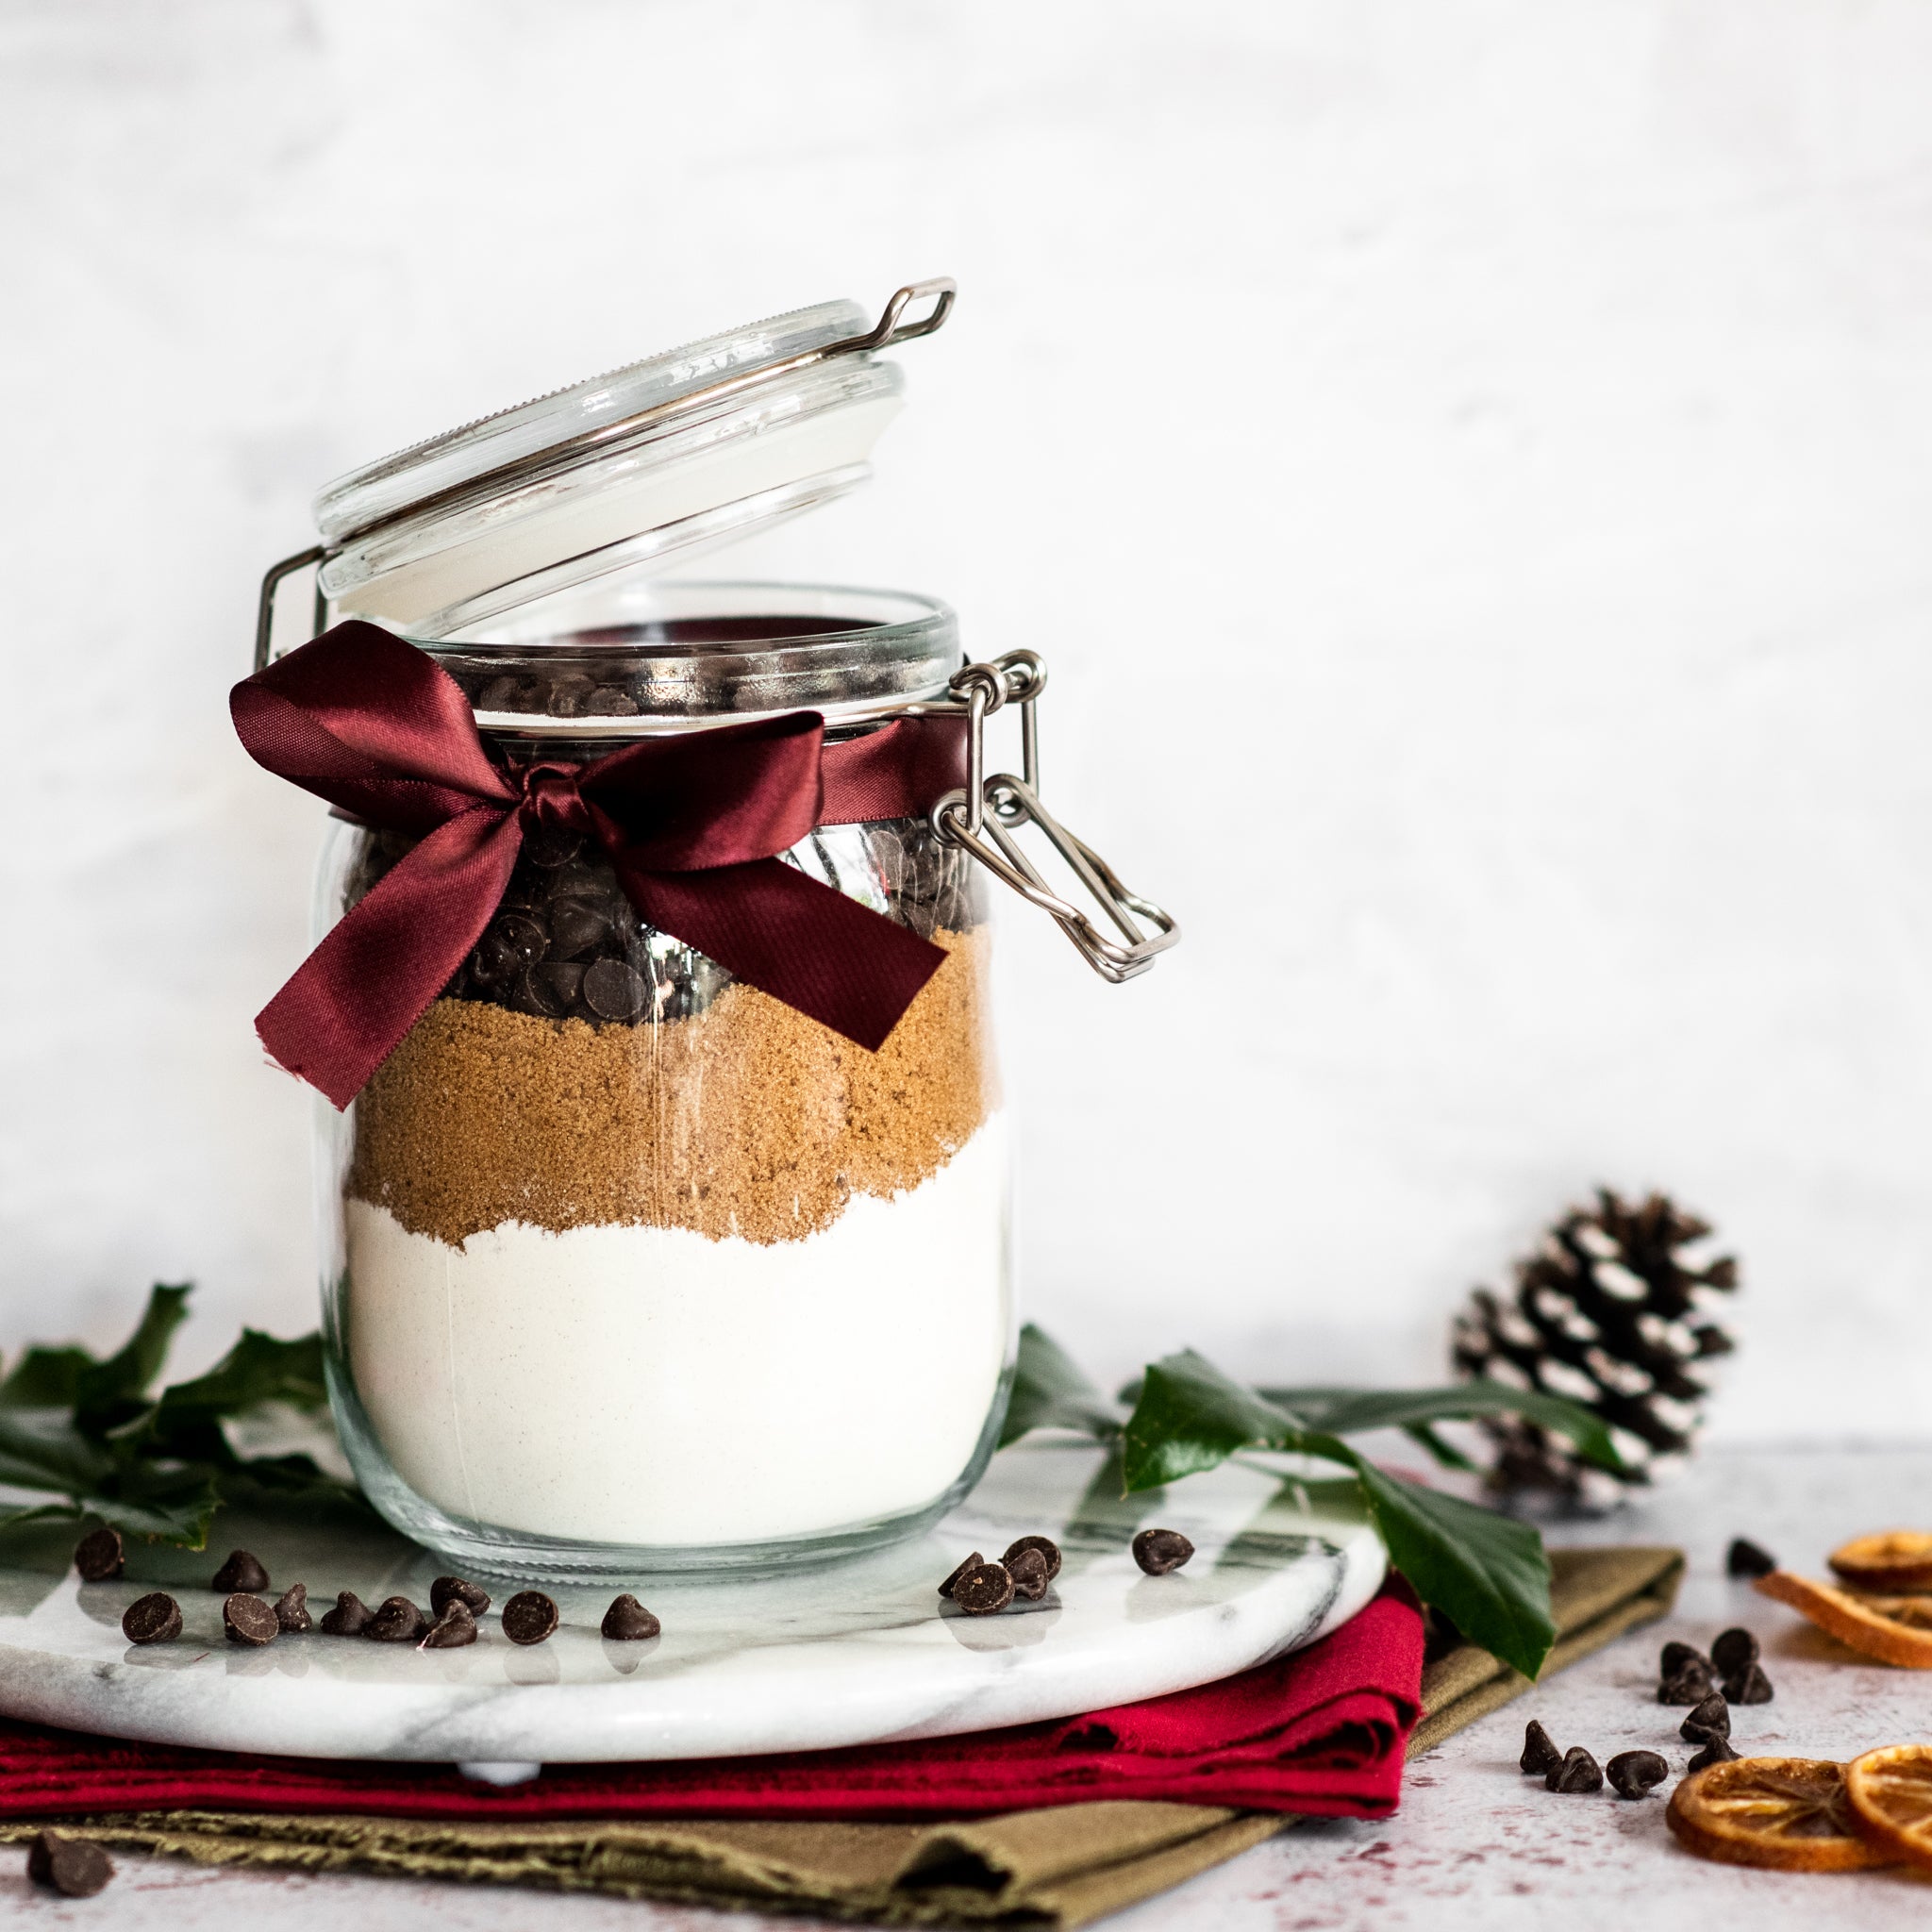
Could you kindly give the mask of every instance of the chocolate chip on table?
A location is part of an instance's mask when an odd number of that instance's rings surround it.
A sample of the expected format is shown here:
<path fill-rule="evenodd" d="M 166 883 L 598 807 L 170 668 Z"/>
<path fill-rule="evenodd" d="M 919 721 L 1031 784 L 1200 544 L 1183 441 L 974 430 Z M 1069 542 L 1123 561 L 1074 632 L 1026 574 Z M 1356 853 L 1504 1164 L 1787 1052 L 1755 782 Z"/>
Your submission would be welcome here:
<path fill-rule="evenodd" d="M 1737 1538 L 1730 1543 L 1726 1557 L 1726 1573 L 1733 1577 L 1755 1578 L 1771 1574 L 1779 1567 L 1775 1557 L 1757 1544 L 1743 1538 Z"/>
<path fill-rule="evenodd" d="M 1660 1683 L 1657 1699 L 1661 1705 L 1695 1707 L 1711 1694 L 1715 1687 L 1713 1675 L 1707 1663 L 1700 1658 Z"/>
<path fill-rule="evenodd" d="M 620 1641 L 641 1641 L 659 1636 L 661 1628 L 660 1621 L 631 1593 L 624 1593 L 615 1597 L 605 1614 L 600 1627 L 603 1638 Z"/>
<path fill-rule="evenodd" d="M 1707 1741 L 1712 1738 L 1728 1738 L 1730 1730 L 1730 1714 L 1727 1702 L 1722 1693 L 1714 1691 L 1690 1711 L 1679 1727 L 1679 1735 L 1689 1741 L 1697 1742 Z"/>
<path fill-rule="evenodd" d="M 1039 1601 L 1043 1598 L 1049 1586 L 1049 1574 L 1044 1557 L 1037 1549 L 1025 1548 L 1009 1557 L 1004 1564 L 1011 1579 L 1014 1597 L 1026 1601 Z"/>
<path fill-rule="evenodd" d="M 639 1019 L 650 1004 L 650 987 L 641 974 L 625 961 L 608 958 L 596 960 L 586 969 L 581 985 L 581 999 L 597 1018 L 613 1023 L 630 1024 Z"/>
<path fill-rule="evenodd" d="M 325 1613 L 319 1622 L 323 1633 L 339 1636 L 358 1636 L 365 1630 L 375 1614 L 354 1592 L 344 1591 L 339 1593 L 335 1607 Z"/>
<path fill-rule="evenodd" d="M 1001 1560 L 1010 1566 L 1017 1556 L 1024 1550 L 1037 1551 L 1044 1560 L 1049 1582 L 1058 1574 L 1062 1565 L 1062 1555 L 1058 1545 L 1050 1539 L 1043 1536 L 1031 1535 L 1022 1537 L 1013 1541 L 1004 1553 Z"/>
<path fill-rule="evenodd" d="M 1552 1767 L 1545 1776 L 1546 1789 L 1564 1793 L 1595 1792 L 1603 1788 L 1604 1774 L 1591 1754 L 1583 1746 L 1574 1746 L 1566 1753 L 1558 1765 Z"/>
<path fill-rule="evenodd" d="M 312 1630 L 314 1620 L 308 1607 L 306 1584 L 298 1582 L 286 1591 L 273 1607 L 281 1630 L 291 1633 L 303 1633 Z"/>
<path fill-rule="evenodd" d="M 1736 1675 L 1759 1659 L 1759 1646 L 1755 1635 L 1743 1627 L 1735 1627 L 1724 1631 L 1711 1644 L 1710 1660 L 1717 1674 L 1726 1677 Z"/>
<path fill-rule="evenodd" d="M 1004 1609 L 1012 1602 L 1014 1594 L 1013 1577 L 1003 1563 L 982 1562 L 969 1568 L 953 1580 L 952 1598 L 961 1610 L 972 1616 L 990 1615 Z"/>
<path fill-rule="evenodd" d="M 229 1641 L 248 1647 L 261 1647 L 275 1641 L 281 1628 L 275 1608 L 260 1597 L 245 1592 L 236 1592 L 226 1598 L 223 1607 L 224 1630 Z"/>
<path fill-rule="evenodd" d="M 90 1582 L 102 1581 L 121 1576 L 125 1566 L 125 1551 L 120 1532 L 104 1525 L 91 1532 L 79 1541 L 74 1553 L 74 1561 L 82 1580 Z"/>
<path fill-rule="evenodd" d="M 1533 1720 L 1525 1727 L 1524 1749 L 1519 1762 L 1521 1771 L 1527 1775 L 1544 1776 L 1562 1763 L 1562 1756 L 1541 1723 Z"/>
<path fill-rule="evenodd" d="M 1627 1799 L 1641 1799 L 1669 1775 L 1669 1767 L 1664 1757 L 1656 1752 L 1645 1750 L 1636 1750 L 1622 1753 L 1610 1758 L 1606 1768 L 1607 1780 L 1619 1796 Z"/>
<path fill-rule="evenodd" d="M 1692 1772 L 1702 1771 L 1712 1765 L 1737 1759 L 1740 1755 L 1724 1737 L 1712 1736 L 1705 1743 L 1702 1749 L 1689 1760 L 1689 1770 Z"/>
<path fill-rule="evenodd" d="M 436 1620 L 422 1637 L 420 1647 L 440 1649 L 471 1645 L 477 1641 L 478 1631 L 475 1616 L 463 1600 L 452 1598 L 446 1604 Z"/>
<path fill-rule="evenodd" d="M 1736 1674 L 1724 1679 L 1723 1690 L 1727 1702 L 1733 1705 L 1757 1705 L 1773 1701 L 1774 1690 L 1769 1678 L 1758 1664 L 1754 1661 Z"/>
<path fill-rule="evenodd" d="M 418 1607 L 406 1597 L 396 1595 L 385 1600 L 369 1620 L 361 1634 L 368 1640 L 389 1642 L 413 1642 L 421 1637 L 428 1626 L 428 1621 Z"/>
<path fill-rule="evenodd" d="M 183 1620 L 178 1603 L 168 1592 L 155 1591 L 137 1599 L 124 1614 L 121 1626 L 125 1637 L 132 1643 L 142 1645 L 173 1641 L 180 1635 Z"/>
<path fill-rule="evenodd" d="M 1140 1532 L 1133 1540 L 1132 1553 L 1139 1567 L 1149 1575 L 1164 1575 L 1185 1565 L 1194 1553 L 1194 1547 L 1190 1540 L 1179 1532 L 1158 1528 L 1149 1528 Z"/>
<path fill-rule="evenodd" d="M 1710 1669 L 1710 1659 L 1694 1647 L 1685 1642 L 1673 1641 L 1663 1644 L 1659 1658 L 1659 1680 L 1668 1680 L 1692 1665 L 1703 1666 L 1707 1671 Z"/>
<path fill-rule="evenodd" d="M 536 1591 L 523 1591 L 510 1597 L 502 1607 L 501 1622 L 505 1635 L 513 1642 L 523 1646 L 545 1641 L 559 1626 L 558 1606 L 546 1594 Z"/>
<path fill-rule="evenodd" d="M 490 1594 L 475 1583 L 458 1577 L 448 1575 L 436 1578 L 431 1586 L 430 1600 L 432 1609 L 439 1618 L 451 1602 L 459 1602 L 475 1616 L 481 1616 L 490 1608 L 491 1601 Z"/>
<path fill-rule="evenodd" d="M 42 1831 L 29 1842 L 26 1864 L 27 1875 L 32 1882 L 73 1898 L 91 1897 L 100 1892 L 114 1875 L 113 1864 L 103 1848 L 92 1842 L 73 1839 L 52 1831 Z"/>
<path fill-rule="evenodd" d="M 952 1599 L 957 1584 L 970 1571 L 983 1564 L 985 1559 L 981 1553 L 974 1551 L 938 1586 L 938 1594 L 944 1599 Z"/>
<path fill-rule="evenodd" d="M 246 1550 L 235 1549 L 210 1580 L 210 1590 L 218 1593 L 258 1592 L 268 1590 L 270 1579 L 266 1570 L 256 1557 Z"/>

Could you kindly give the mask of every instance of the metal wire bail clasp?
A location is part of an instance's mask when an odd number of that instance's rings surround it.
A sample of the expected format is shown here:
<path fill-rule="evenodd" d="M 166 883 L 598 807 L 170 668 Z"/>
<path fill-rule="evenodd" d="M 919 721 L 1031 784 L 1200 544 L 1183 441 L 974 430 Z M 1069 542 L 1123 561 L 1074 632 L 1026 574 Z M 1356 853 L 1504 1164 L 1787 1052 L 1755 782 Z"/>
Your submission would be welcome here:
<path fill-rule="evenodd" d="M 1113 984 L 1145 973 L 1158 954 L 1178 941 L 1178 924 L 1164 909 L 1130 891 L 1100 856 L 1047 812 L 1039 799 L 1040 763 L 1037 707 L 1048 675 L 1039 655 L 1024 650 L 1008 654 L 991 664 L 968 664 L 950 679 L 951 696 L 964 707 L 968 719 L 968 784 L 940 798 L 929 815 L 936 833 L 943 842 L 962 847 L 1015 891 L 1052 916 L 1094 971 Z M 1029 823 L 1040 828 L 1122 938 L 1115 940 L 1077 906 L 1053 891 L 1012 835 Z M 1021 707 L 1024 776 L 985 773 L 986 720 L 1011 700 Z"/>

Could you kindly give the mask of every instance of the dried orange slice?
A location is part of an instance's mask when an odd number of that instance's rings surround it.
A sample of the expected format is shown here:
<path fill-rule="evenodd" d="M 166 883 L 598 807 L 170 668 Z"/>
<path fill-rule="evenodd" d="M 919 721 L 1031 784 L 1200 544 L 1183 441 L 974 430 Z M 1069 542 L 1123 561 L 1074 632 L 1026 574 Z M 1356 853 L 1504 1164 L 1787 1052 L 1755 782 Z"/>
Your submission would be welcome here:
<path fill-rule="evenodd" d="M 1845 1788 L 1844 1767 L 1835 1762 L 1802 1758 L 1747 1757 L 1716 1764 L 1679 1782 L 1665 1814 L 1672 1832 L 1694 1854 L 1712 1860 L 1788 1871 L 1843 1871 L 1890 1862 L 1892 1856 L 1860 1834 Z"/>
<path fill-rule="evenodd" d="M 1846 1791 L 1859 1827 L 1870 1840 L 1897 1858 L 1922 1864 L 1932 1863 L 1932 1745 L 1906 1744 L 1879 1748 L 1865 1754 L 1845 1768 Z"/>
<path fill-rule="evenodd" d="M 1893 1530 L 1856 1538 L 1833 1553 L 1828 1559 L 1831 1568 L 1848 1583 L 1857 1589 L 1893 1594 L 1932 1591 L 1932 1533 L 1910 1530 Z"/>
<path fill-rule="evenodd" d="M 1905 1668 L 1932 1669 L 1932 1595 L 1879 1595 L 1856 1592 L 1774 1570 L 1753 1584 L 1757 1591 L 1788 1605 L 1848 1647 L 1888 1663 Z"/>

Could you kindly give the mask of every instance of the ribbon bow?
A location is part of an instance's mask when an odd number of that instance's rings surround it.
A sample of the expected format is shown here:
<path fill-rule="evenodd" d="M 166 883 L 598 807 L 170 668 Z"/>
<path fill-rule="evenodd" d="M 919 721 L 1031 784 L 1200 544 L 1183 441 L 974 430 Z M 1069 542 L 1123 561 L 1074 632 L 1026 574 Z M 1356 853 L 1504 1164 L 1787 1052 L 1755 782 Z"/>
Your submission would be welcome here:
<path fill-rule="evenodd" d="M 779 858 L 819 825 L 917 815 L 963 780 L 964 727 L 956 718 L 904 719 L 857 739 L 826 746 L 822 717 L 810 712 L 634 741 L 595 761 L 498 764 L 487 752 L 460 687 L 425 653 L 374 625 L 351 621 L 329 631 L 234 687 L 230 712 L 242 745 L 256 761 L 365 824 L 418 835 L 420 841 L 337 924 L 256 1020 L 261 1042 L 279 1063 L 345 1108 L 426 1009 L 481 939 L 500 904 L 527 827 L 568 829 L 596 840 L 642 919 L 809 1017 L 875 1052 L 945 953 Z"/>

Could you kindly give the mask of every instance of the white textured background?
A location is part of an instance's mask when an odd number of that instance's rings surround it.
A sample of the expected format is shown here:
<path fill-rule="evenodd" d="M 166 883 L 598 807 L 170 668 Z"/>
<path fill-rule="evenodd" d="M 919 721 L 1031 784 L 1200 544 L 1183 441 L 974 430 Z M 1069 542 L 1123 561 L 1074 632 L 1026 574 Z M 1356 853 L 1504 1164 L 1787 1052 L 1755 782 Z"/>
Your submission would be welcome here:
<path fill-rule="evenodd" d="M 1932 1421 L 1932 669 L 1927 459 L 1932 434 L 1932 8 L 1844 0 L 1041 5 L 1038 0 L 0 0 L 0 1341 L 71 1330 L 105 1340 L 156 1274 L 201 1281 L 203 1354 L 246 1317 L 290 1332 L 311 1322 L 306 1100 L 260 1060 L 248 1020 L 301 956 L 319 805 L 258 774 L 230 741 L 224 693 L 244 668 L 259 570 L 308 541 L 308 497 L 336 471 L 476 412 L 749 315 L 951 272 L 964 291 L 948 332 L 903 352 L 912 396 L 869 492 L 760 543 L 743 572 L 919 587 L 953 600 L 977 650 L 1049 652 L 1048 796 L 1187 926 L 1186 946 L 1136 987 L 1108 990 L 1031 917 L 1008 920 L 1009 1054 L 1023 1113 L 1024 1274 L 1032 1308 L 1103 1369 L 1188 1340 L 1256 1373 L 1406 1378 L 1438 1371 L 1451 1306 L 1592 1179 L 1667 1186 L 1718 1220 L 1748 1269 L 1724 1432 L 1902 1431 Z"/>

